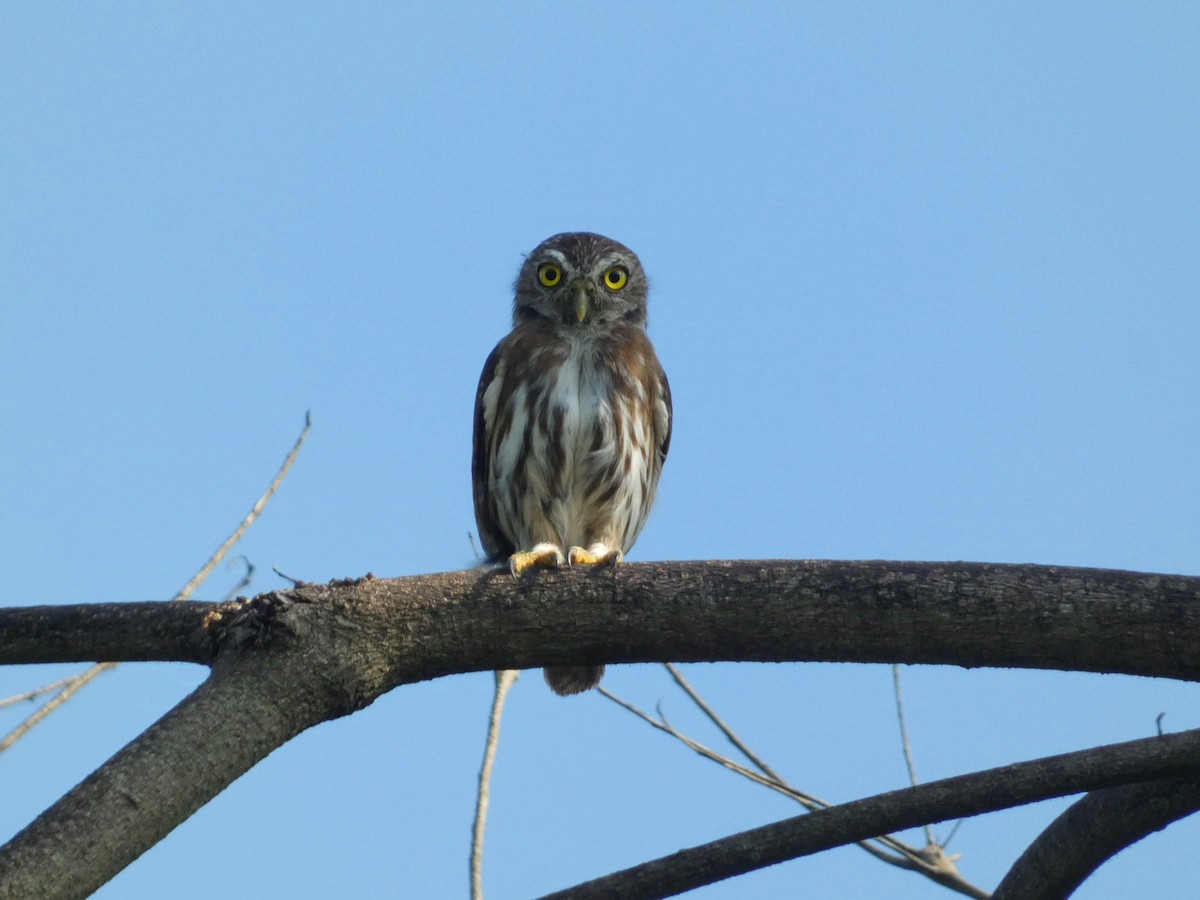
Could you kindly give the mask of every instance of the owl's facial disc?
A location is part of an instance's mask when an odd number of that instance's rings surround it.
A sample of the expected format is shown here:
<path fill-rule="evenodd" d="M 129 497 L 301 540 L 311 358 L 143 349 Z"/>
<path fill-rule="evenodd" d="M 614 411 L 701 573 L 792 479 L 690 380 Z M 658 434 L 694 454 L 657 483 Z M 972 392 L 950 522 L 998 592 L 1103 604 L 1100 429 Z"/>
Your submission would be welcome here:
<path fill-rule="evenodd" d="M 515 292 L 514 317 L 521 322 L 537 318 L 553 321 L 559 329 L 602 331 L 622 322 L 644 326 L 646 283 L 636 256 L 621 245 L 601 236 L 584 233 L 565 233 L 546 240 L 530 254 L 518 277 Z"/>

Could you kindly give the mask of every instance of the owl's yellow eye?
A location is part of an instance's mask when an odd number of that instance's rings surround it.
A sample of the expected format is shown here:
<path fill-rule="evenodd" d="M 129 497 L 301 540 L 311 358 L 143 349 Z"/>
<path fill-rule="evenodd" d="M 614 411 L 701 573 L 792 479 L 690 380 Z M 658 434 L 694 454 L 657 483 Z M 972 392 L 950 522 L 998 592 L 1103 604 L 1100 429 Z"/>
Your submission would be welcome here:
<path fill-rule="evenodd" d="M 604 283 L 610 290 L 620 290 L 625 286 L 628 280 L 628 272 L 626 268 L 622 266 L 615 266 L 605 272 L 603 278 Z"/>
<path fill-rule="evenodd" d="M 547 287 L 554 287 L 561 281 L 562 275 L 562 271 L 558 265 L 551 263 L 545 263 L 538 267 L 538 277 L 541 284 Z"/>

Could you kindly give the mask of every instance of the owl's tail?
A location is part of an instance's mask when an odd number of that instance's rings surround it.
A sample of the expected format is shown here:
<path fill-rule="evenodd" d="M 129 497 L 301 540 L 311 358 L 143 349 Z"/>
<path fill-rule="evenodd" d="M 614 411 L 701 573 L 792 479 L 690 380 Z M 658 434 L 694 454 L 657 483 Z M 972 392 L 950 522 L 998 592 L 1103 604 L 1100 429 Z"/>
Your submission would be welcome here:
<path fill-rule="evenodd" d="M 551 689 L 560 696 L 566 696 L 580 693 L 591 689 L 597 686 L 601 680 L 605 668 L 602 664 L 595 666 L 563 667 L 548 667 L 544 669 L 544 678 Z"/>

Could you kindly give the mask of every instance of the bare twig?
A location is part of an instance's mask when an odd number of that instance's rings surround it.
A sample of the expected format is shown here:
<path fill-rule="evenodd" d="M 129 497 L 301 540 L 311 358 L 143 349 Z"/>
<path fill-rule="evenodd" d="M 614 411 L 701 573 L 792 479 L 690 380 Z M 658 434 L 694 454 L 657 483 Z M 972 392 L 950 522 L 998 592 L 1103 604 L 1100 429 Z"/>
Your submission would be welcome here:
<path fill-rule="evenodd" d="M 241 591 L 249 586 L 253 579 L 255 568 L 254 564 L 245 556 L 241 555 L 235 560 L 230 560 L 230 567 L 239 560 L 244 564 L 245 570 L 241 579 L 226 592 L 221 602 L 227 602 L 235 598 Z"/>
<path fill-rule="evenodd" d="M 901 684 L 900 666 L 894 663 L 891 667 L 893 680 L 894 696 L 901 741 L 902 750 L 911 786 L 916 787 L 919 783 L 916 773 L 906 721 Z M 934 836 L 931 826 L 927 825 L 924 828 L 927 843 L 926 850 L 939 845 Z"/>
<path fill-rule="evenodd" d="M 886 862 L 904 868 L 916 870 L 928 875 L 936 874 L 938 880 L 944 883 L 944 878 L 959 879 L 957 868 L 953 864 L 958 857 L 947 857 L 933 835 L 931 829 L 926 826 L 927 845 L 919 849 L 889 836 L 881 841 L 901 855 L 893 856 L 866 842 L 860 842 L 859 846 Z M 772 781 L 797 795 L 802 793 L 793 788 L 746 744 L 700 696 L 674 664 L 664 664 L 677 684 L 736 748 Z M 914 786 L 917 782 L 908 742 L 899 687 L 898 672 L 894 666 L 894 675 L 903 742 L 911 780 Z M 810 809 L 828 807 L 828 803 L 814 799 L 814 805 L 804 804 Z M 963 879 L 962 884 L 964 888 L 979 890 Z M 751 779 L 770 786 L 776 786 L 752 777 Z"/>
<path fill-rule="evenodd" d="M 306 414 L 305 425 L 274 478 L 237 527 L 188 582 L 172 599 L 173 603 L 187 600 L 241 538 L 277 490 L 293 464 L 311 428 L 311 414 Z M 116 662 L 100 662 L 76 676 L 70 677 L 61 691 L 43 705 L 0 740 L 0 752 L 5 751 L 48 715 L 102 673 L 116 667 Z M 248 570 L 242 581 L 233 590 L 238 590 L 247 583 L 254 568 L 247 562 Z M 35 689 L 40 693 L 49 692 L 57 683 L 43 689 Z"/>
<path fill-rule="evenodd" d="M 906 722 L 901 685 L 900 668 L 898 664 L 891 665 L 892 672 L 895 703 L 900 734 L 902 750 L 911 786 L 917 786 L 919 782 L 916 774 Z"/>
<path fill-rule="evenodd" d="M 261 513 L 266 504 L 273 496 L 291 468 L 311 429 L 311 413 L 306 413 L 305 425 L 285 459 L 277 474 L 240 523 L 185 586 L 173 597 L 173 601 L 187 600 L 240 539 Z"/>
<path fill-rule="evenodd" d="M 657 719 L 602 687 L 598 688 L 599 693 L 640 718 L 653 727 L 673 737 L 698 754 L 750 780 L 787 796 L 811 811 L 829 808 L 832 804 L 792 786 L 773 772 L 769 765 L 759 759 L 699 696 L 677 669 L 667 663 L 673 677 L 722 732 L 762 770 L 761 774 L 745 767 L 680 732 L 662 718 Z M 953 890 L 979 900 L 986 900 L 989 894 L 963 878 L 950 858 L 929 848 L 917 849 L 890 835 L 884 835 L 872 839 L 856 842 L 861 848 L 882 861 L 898 867 L 916 871 Z M 888 852 L 876 843 L 893 851 Z"/>
<path fill-rule="evenodd" d="M 958 819 L 950 829 L 946 837 L 941 843 L 942 848 L 947 849 L 956 835 L 961 825 L 965 819 Z"/>
<path fill-rule="evenodd" d="M 768 778 L 762 779 L 749 772 L 743 772 L 751 780 L 780 791 L 796 799 L 810 810 L 829 807 L 829 803 L 794 788 L 753 751 L 703 699 L 674 664 L 669 663 L 664 665 L 677 684 L 731 743 Z M 923 868 L 928 861 L 928 847 L 919 850 L 889 836 L 880 840 L 898 852 L 900 857 L 892 856 L 865 842 L 860 843 L 861 847 L 884 861 L 905 868 Z M 695 743 L 671 729 L 672 734 L 689 746 Z"/>
<path fill-rule="evenodd" d="M 699 695 L 674 664 L 667 663 L 666 668 L 676 683 L 689 697 L 694 703 L 741 753 L 766 775 L 783 785 L 786 781 L 750 749 Z"/>
<path fill-rule="evenodd" d="M 71 675 L 31 690 L 5 698 L 0 699 L 0 708 L 31 701 L 42 695 L 55 690 L 73 680 L 79 676 Z"/>
<path fill-rule="evenodd" d="M 484 755 L 479 777 L 476 810 L 473 824 L 470 860 L 470 897 L 474 900 L 483 900 L 482 871 L 483 843 L 490 797 L 490 785 L 498 742 L 503 709 L 508 692 L 519 676 L 518 670 L 503 670 L 495 672 L 495 689 L 489 722 Z"/>
<path fill-rule="evenodd" d="M 301 579 L 295 578 L 284 573 L 278 566 L 272 565 L 272 571 L 280 578 L 292 583 L 293 587 L 298 587 L 304 583 Z"/>
<path fill-rule="evenodd" d="M 754 782 L 777 791 L 800 803 L 809 809 L 818 809 L 831 805 L 822 800 L 793 788 L 784 782 L 770 776 L 753 771 L 687 736 L 661 718 L 657 719 L 602 687 L 596 688 L 600 694 L 640 718 L 646 723 L 676 739 L 698 754 Z"/>
<path fill-rule="evenodd" d="M 115 667 L 118 663 L 106 662 L 97 664 L 80 674 L 71 677 L 61 691 L 41 706 L 0 740 L 0 752 L 5 751 L 37 724 L 100 674 Z"/>

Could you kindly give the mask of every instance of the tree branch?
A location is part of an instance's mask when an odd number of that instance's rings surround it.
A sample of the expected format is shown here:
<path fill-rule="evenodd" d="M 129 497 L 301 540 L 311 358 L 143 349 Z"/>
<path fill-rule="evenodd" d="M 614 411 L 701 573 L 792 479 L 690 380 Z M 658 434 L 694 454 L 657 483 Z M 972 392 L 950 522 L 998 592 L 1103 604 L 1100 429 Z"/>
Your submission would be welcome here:
<path fill-rule="evenodd" d="M 260 675 L 250 667 L 242 674 L 209 679 L 189 697 L 12 839 L 0 855 L 0 879 L 6 898 L 87 897 L 271 751 L 310 724 L 283 715 L 286 705 L 263 695 Z"/>
<path fill-rule="evenodd" d="M 695 847 L 546 896 L 543 900 L 585 900 L 617 897 L 634 900 L 666 897 L 760 868 L 877 835 L 965 816 L 971 816 L 1037 801 L 1162 776 L 1193 775 L 1200 771 L 1200 729 L 1054 756 L 911 787 L 805 814 Z"/>
<path fill-rule="evenodd" d="M 891 662 L 1044 668 L 1200 679 L 1200 578 L 1047 566 L 940 563 L 790 561 L 628 563 L 609 569 L 543 571 L 514 581 L 506 570 L 479 569 L 387 580 L 371 578 L 302 586 L 266 595 L 293 603 L 293 612 L 358 632 L 358 648 L 392 658 L 395 684 L 462 672 L 577 664 L 717 660 Z M 6 610 L 0 618 L 0 662 L 61 661 L 67 659 L 204 659 L 194 628 L 204 605 L 120 605 Z M 71 632 L 54 626 L 53 608 L 78 617 Z M 39 650 L 39 628 L 53 629 Z"/>
<path fill-rule="evenodd" d="M 139 603 L 63 605 L 0 609 L 0 664 L 109 661 L 174 661 L 206 663 L 210 660 L 205 653 L 203 624 L 205 616 L 217 606 L 212 603 L 184 602 L 145 602 Z"/>
<path fill-rule="evenodd" d="M 464 672 L 596 663 L 740 660 L 804 660 L 1020 666 L 1200 679 L 1200 578 L 1069 568 L 951 563 L 716 561 L 627 564 L 605 569 L 537 572 L 516 581 L 502 569 L 472 570 L 389 580 L 368 578 L 296 587 L 226 604 L 138 604 L 8 610 L 0 614 L 0 662 L 179 659 L 213 664 L 209 681 L 0 851 L 0 875 L 36 887 L 35 896 L 70 895 L 109 878 L 264 755 L 306 727 L 360 708 L 400 684 Z M 922 786 L 901 817 L 889 814 L 890 799 L 860 801 L 872 814 L 845 824 L 848 806 L 812 813 L 800 828 L 830 829 L 813 847 L 856 840 L 900 828 L 1141 778 L 1177 776 L 1195 769 L 1161 764 L 1161 753 L 1194 735 L 1156 738 L 1146 769 L 1101 777 L 1092 772 L 1035 789 L 1023 781 L 1006 796 L 1008 782 L 965 776 L 963 798 L 941 795 L 954 780 Z"/>
<path fill-rule="evenodd" d="M 0 850 L 0 884 L 4 898 L 86 898 L 270 752 L 310 726 L 355 709 L 356 699 L 347 694 L 348 675 L 337 659 L 320 659 L 321 648 L 345 651 L 338 641 L 314 641 L 301 620 L 285 626 L 280 620 L 285 602 L 264 598 L 229 605 L 226 615 L 212 626 L 214 644 L 221 649 L 210 677 L 199 688 L 41 815 Z"/>
<path fill-rule="evenodd" d="M 1135 783 L 1089 793 L 1058 816 L 1021 855 L 993 894 L 993 900 L 1054 900 L 1067 897 L 1103 863 L 1121 850 L 1148 835 L 1200 809 L 1200 779 L 1182 778 Z"/>

